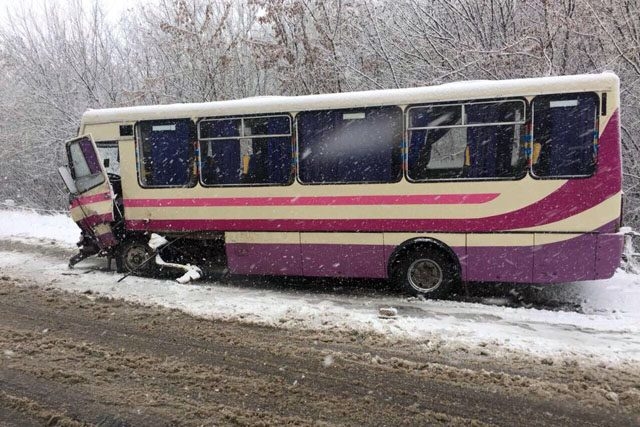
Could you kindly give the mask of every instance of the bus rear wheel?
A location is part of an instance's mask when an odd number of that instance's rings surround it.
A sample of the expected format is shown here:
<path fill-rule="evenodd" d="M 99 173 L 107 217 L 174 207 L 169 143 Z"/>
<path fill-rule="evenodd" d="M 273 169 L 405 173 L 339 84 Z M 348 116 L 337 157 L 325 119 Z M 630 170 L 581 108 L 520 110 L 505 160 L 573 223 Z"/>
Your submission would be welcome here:
<path fill-rule="evenodd" d="M 421 296 L 434 299 L 441 299 L 450 295 L 459 281 L 459 276 L 457 266 L 450 256 L 441 250 L 434 248 L 425 248 L 419 247 L 408 250 L 402 257 L 395 270 L 396 274 L 396 282 L 402 287 L 405 292 L 415 296 Z"/>

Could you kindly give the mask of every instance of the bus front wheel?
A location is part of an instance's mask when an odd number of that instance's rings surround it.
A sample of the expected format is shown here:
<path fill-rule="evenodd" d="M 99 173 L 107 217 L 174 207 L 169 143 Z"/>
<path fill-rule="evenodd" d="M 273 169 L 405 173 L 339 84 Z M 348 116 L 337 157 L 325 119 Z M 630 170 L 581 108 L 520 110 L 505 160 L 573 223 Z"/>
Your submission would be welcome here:
<path fill-rule="evenodd" d="M 439 299 L 444 298 L 450 295 L 459 281 L 459 275 L 456 265 L 449 255 L 438 249 L 425 247 L 426 248 L 419 247 L 408 250 L 401 258 L 395 270 L 396 274 L 396 282 L 402 287 L 405 292 L 415 296 L 423 296 L 428 298 Z"/>
<path fill-rule="evenodd" d="M 116 259 L 117 269 L 118 273 L 131 273 L 141 275 L 148 275 L 151 271 L 155 260 L 148 260 L 153 254 L 150 248 L 142 240 L 134 239 L 130 239 L 121 244 L 120 248 L 118 248 Z"/>

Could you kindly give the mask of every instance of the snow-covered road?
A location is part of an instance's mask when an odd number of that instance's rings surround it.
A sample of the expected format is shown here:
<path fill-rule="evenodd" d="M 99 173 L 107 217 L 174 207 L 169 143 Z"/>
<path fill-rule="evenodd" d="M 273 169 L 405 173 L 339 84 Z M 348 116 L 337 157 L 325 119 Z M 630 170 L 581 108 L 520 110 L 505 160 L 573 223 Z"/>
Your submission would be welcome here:
<path fill-rule="evenodd" d="M 495 299 L 479 299 L 482 303 L 451 301 L 424 301 L 405 298 L 394 292 L 381 292 L 371 288 L 356 292 L 332 290 L 333 286 L 310 290 L 309 286 L 282 286 L 282 279 L 257 279 L 248 286 L 242 286 L 246 279 L 217 282 L 200 282 L 184 285 L 171 281 L 131 277 L 117 284 L 121 275 L 101 270 L 106 264 L 104 260 L 88 260 L 69 271 L 59 249 L 70 248 L 78 232 L 71 220 L 63 216 L 45 217 L 27 212 L 0 211 L 0 239 L 20 243 L 11 247 L 5 244 L 0 256 L 0 275 L 25 278 L 39 285 L 77 292 L 91 291 L 106 296 L 179 309 L 199 316 L 248 322 L 287 328 L 337 330 L 382 334 L 393 340 L 411 340 L 433 349 L 467 349 L 471 352 L 488 351 L 496 355 L 524 352 L 547 357 L 571 357 L 586 358 L 596 362 L 640 362 L 640 277 L 620 271 L 610 280 L 566 284 L 534 288 L 538 300 L 549 300 L 564 307 L 577 307 L 577 311 L 555 311 L 537 308 L 517 308 L 491 304 Z M 399 311 L 396 319 L 379 318 L 380 307 L 394 307 Z M 39 250 L 29 251 L 35 245 Z"/>

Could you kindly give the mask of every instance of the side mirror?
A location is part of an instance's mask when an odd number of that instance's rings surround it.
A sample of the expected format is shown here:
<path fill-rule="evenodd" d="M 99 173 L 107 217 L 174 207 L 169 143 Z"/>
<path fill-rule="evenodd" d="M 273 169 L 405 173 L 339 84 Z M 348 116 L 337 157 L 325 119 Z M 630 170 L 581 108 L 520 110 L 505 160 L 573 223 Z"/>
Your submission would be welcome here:
<path fill-rule="evenodd" d="M 74 181 L 68 168 L 66 167 L 59 167 L 58 171 L 67 188 L 72 195 L 78 194 L 78 191 Z"/>

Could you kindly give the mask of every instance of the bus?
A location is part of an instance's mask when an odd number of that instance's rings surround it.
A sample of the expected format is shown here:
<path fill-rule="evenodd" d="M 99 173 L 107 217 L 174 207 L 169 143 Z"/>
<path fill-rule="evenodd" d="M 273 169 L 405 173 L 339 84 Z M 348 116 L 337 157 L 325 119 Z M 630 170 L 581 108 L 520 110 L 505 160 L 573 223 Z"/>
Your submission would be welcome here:
<path fill-rule="evenodd" d="M 434 298 L 446 297 L 462 282 L 502 282 L 546 284 L 610 278 L 620 263 L 623 245 L 621 228 L 622 190 L 619 77 L 610 72 L 596 74 L 489 81 L 466 81 L 423 87 L 288 97 L 272 96 L 213 102 L 88 110 L 83 114 L 78 136 L 66 142 L 69 166 L 60 170 L 71 191 L 71 215 L 81 228 L 80 251 L 69 264 L 95 254 L 114 258 L 119 272 L 150 269 L 148 238 L 154 232 L 170 239 L 175 254 L 226 268 L 231 274 L 371 278 L 391 279 L 409 293 Z"/>

